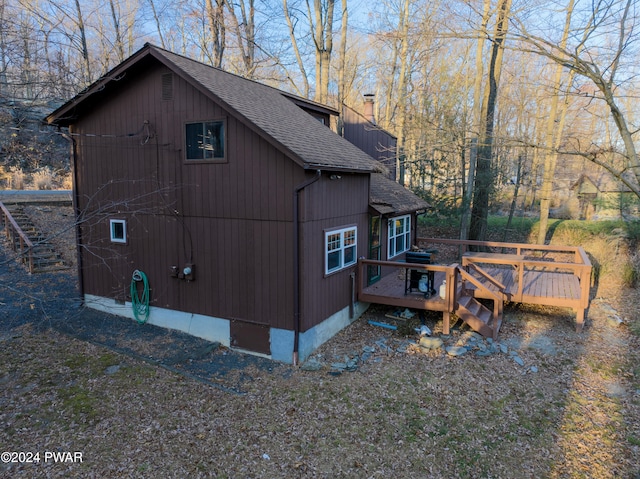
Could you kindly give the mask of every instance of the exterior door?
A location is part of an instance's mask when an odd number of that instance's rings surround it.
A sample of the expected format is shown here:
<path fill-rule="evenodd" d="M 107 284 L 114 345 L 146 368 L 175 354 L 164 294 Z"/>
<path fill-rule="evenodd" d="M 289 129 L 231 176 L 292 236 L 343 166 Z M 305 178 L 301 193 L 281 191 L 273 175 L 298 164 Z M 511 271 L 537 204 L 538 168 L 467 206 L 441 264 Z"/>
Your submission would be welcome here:
<path fill-rule="evenodd" d="M 369 227 L 369 250 L 368 259 L 379 260 L 381 259 L 381 228 L 382 218 L 379 216 L 370 216 Z M 379 280 L 381 276 L 381 267 L 378 265 L 368 265 L 367 270 L 367 285 L 371 285 Z"/>

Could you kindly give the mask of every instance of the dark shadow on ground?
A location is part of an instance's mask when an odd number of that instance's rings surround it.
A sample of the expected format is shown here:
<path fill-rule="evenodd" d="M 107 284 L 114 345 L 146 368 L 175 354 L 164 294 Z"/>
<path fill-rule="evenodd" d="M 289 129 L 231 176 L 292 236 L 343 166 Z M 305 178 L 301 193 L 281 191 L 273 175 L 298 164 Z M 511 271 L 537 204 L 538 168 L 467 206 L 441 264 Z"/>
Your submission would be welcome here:
<path fill-rule="evenodd" d="M 251 370 L 267 371 L 287 377 L 291 374 L 291 368 L 266 358 L 246 354 L 223 347 L 218 343 L 212 342 L 177 331 L 146 324 L 140 324 L 135 321 L 84 307 L 80 301 L 75 270 L 30 274 L 13 258 L 8 256 L 7 249 L 0 244 L 0 336 L 12 335 L 15 330 L 27 324 L 33 325 L 39 332 L 46 333 L 50 328 L 78 339 L 100 345 L 122 354 L 145 361 L 233 393 L 243 393 L 246 383 L 253 380 Z"/>

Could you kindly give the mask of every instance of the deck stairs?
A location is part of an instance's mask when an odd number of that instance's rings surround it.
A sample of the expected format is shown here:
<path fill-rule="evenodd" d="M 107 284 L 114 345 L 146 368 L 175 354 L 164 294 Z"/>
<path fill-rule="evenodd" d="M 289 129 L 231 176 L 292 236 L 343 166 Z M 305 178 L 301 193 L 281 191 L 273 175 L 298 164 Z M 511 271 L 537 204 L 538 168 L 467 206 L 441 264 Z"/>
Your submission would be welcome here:
<path fill-rule="evenodd" d="M 486 337 L 497 339 L 498 334 L 502 321 L 502 317 L 504 297 L 500 292 L 493 292 L 493 296 L 494 306 L 493 311 L 486 306 L 474 297 L 472 292 L 464 286 L 467 282 L 471 283 L 477 288 L 481 288 L 489 290 L 487 283 L 499 287 L 496 281 L 491 281 L 491 277 L 487 278 L 487 274 L 482 271 L 481 275 L 473 274 L 459 267 L 458 271 L 461 281 L 457 289 L 455 314 L 464 322 L 468 324 L 473 330 Z"/>
<path fill-rule="evenodd" d="M 28 215 L 24 210 L 23 206 L 19 204 L 4 204 L 11 216 L 34 245 L 32 250 L 34 273 L 55 271 L 67 269 L 70 267 L 69 263 L 62 257 L 55 247 L 37 228 Z"/>

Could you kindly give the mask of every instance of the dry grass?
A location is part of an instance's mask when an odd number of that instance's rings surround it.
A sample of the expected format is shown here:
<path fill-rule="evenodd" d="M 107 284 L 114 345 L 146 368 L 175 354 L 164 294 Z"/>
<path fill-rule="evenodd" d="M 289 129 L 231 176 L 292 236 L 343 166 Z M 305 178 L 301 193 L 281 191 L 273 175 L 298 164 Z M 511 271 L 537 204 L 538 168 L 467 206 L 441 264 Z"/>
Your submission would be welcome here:
<path fill-rule="evenodd" d="M 395 352 L 389 353 L 379 349 L 356 372 L 333 375 L 328 366 L 316 373 L 285 366 L 270 371 L 249 367 L 228 376 L 206 378 L 223 385 L 244 377 L 244 395 L 234 395 L 125 355 L 48 330 L 43 333 L 28 325 L 0 336 L 0 446 L 8 451 L 82 451 L 83 463 L 0 464 L 1 478 L 75 477 L 252 478 L 419 478 L 635 478 L 640 474 L 640 347 L 639 292 L 625 288 L 603 275 L 583 334 L 575 334 L 572 313 L 560 309 L 524 307 L 508 308 L 499 341 L 518 351 L 526 366 L 518 366 L 507 353 L 481 357 L 471 353 L 454 359 L 440 350 L 426 354 L 398 353 L 395 349 L 410 338 L 367 324 L 366 319 L 381 317 L 385 310 L 373 309 L 322 347 L 316 354 L 326 364 L 356 355 L 382 338 Z M 437 336 L 440 327 L 437 316 L 427 318 Z M 612 307 L 626 323 L 617 326 Z M 464 333 L 457 330 L 450 341 Z"/>
<path fill-rule="evenodd" d="M 328 368 L 314 373 L 287 367 L 277 373 L 253 369 L 241 372 L 252 379 L 245 383 L 246 396 L 232 395 L 126 356 L 49 331 L 38 334 L 29 325 L 3 338 L 0 355 L 1 411 L 0 443 L 9 451 L 82 451 L 83 464 L 16 464 L 0 466 L 1 477 L 389 477 L 621 477 L 633 477 L 640 472 L 640 374 L 637 337 L 624 326 L 616 327 L 606 319 L 604 309 L 596 303 L 586 333 L 575 334 L 570 318 L 561 311 L 530 309 L 510 310 L 500 340 L 518 347 L 526 367 L 519 367 L 508 355 L 448 357 L 440 351 L 424 355 L 378 352 L 355 372 L 330 376 Z M 357 352 L 384 336 L 392 347 L 404 340 L 358 320 L 317 352 L 330 362 Z M 108 366 L 120 366 L 110 375 Z"/>

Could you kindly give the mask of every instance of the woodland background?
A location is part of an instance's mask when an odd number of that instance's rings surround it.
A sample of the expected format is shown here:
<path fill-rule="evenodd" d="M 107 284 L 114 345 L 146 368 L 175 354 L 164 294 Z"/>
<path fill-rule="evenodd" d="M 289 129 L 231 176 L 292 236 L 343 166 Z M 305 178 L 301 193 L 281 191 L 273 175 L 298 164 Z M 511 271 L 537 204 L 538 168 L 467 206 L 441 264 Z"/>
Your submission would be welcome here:
<path fill-rule="evenodd" d="M 340 109 L 342 103 L 361 111 L 364 94 L 374 94 L 376 124 L 398 137 L 398 179 L 431 202 L 439 212 L 470 211 L 471 237 L 483 238 L 488 212 L 513 212 L 538 216 L 544 233 L 549 210 L 557 216 L 579 217 L 574 189 L 583 174 L 599 186 L 628 193 L 618 209 L 623 216 L 633 213 L 639 196 L 640 163 L 635 148 L 640 117 L 637 106 L 640 3 L 634 0 L 562 0 L 558 1 L 486 0 L 385 0 L 376 2 L 349 0 L 0 0 L 0 172 L 7 188 L 70 188 L 67 141 L 40 123 L 46 114 L 91 84 L 147 42 Z"/>

